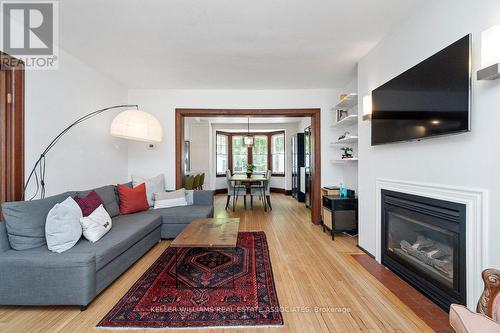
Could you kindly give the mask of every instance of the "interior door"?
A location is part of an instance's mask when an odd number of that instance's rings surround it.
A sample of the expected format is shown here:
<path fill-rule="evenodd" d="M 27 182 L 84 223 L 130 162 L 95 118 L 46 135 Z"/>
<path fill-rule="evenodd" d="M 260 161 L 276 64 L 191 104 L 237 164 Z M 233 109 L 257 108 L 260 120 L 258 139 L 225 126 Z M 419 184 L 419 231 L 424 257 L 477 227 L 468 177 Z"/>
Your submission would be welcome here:
<path fill-rule="evenodd" d="M 24 178 L 24 66 L 22 62 L 5 54 L 0 52 L 0 60 L 2 65 L 0 68 L 0 202 L 21 200 L 23 196 Z"/>

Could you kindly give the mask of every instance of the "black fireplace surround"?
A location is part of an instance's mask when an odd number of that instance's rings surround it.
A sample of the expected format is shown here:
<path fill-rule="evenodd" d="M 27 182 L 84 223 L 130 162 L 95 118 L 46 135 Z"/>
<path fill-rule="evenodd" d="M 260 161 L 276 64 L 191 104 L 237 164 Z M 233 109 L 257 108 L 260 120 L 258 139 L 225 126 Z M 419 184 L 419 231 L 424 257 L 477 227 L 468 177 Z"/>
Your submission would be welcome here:
<path fill-rule="evenodd" d="M 440 307 L 449 312 L 450 303 L 466 304 L 466 263 L 465 256 L 466 242 L 465 233 L 466 205 L 386 190 L 382 190 L 382 217 L 382 264 L 387 267 L 424 294 Z"/>

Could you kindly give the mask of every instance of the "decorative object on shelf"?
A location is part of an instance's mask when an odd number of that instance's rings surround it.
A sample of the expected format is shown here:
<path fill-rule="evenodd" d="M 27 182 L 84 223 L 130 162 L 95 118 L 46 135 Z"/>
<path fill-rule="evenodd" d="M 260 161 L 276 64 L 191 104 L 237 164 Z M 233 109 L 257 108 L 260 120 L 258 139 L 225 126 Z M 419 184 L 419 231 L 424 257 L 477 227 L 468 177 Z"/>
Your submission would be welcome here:
<path fill-rule="evenodd" d="M 344 139 L 350 136 L 350 132 L 346 131 L 345 133 L 338 138 L 339 141 Z"/>
<path fill-rule="evenodd" d="M 337 104 L 331 109 L 334 110 L 348 110 L 352 108 L 357 105 L 358 99 L 358 97 L 356 93 L 352 93 L 348 94 L 344 94 L 345 96 L 340 100 L 338 104 Z"/>
<path fill-rule="evenodd" d="M 363 120 L 371 120 L 372 114 L 372 97 L 370 92 L 370 95 L 367 95 L 363 97 Z"/>
<path fill-rule="evenodd" d="M 342 151 L 343 151 L 342 158 L 343 159 L 348 159 L 353 158 L 352 151 L 353 153 L 353 149 L 349 147 L 343 147 L 339 149 Z"/>
<path fill-rule="evenodd" d="M 346 110 L 337 110 L 336 113 L 336 118 L 337 122 L 338 122 L 346 118 L 347 118 L 348 114 L 348 111 Z"/>
<path fill-rule="evenodd" d="M 40 192 L 40 198 L 45 198 L 45 176 L 46 170 L 45 157 L 49 152 L 67 132 L 77 125 L 87 120 L 110 110 L 121 108 L 134 108 L 136 109 L 123 111 L 115 117 L 111 124 L 110 133 L 113 136 L 130 140 L 149 142 L 161 142 L 162 138 L 162 128 L 160 122 L 152 115 L 146 112 L 139 110 L 138 105 L 117 105 L 98 110 L 81 117 L 68 126 L 54 138 L 42 152 L 31 170 L 24 186 L 23 195 L 24 200 L 27 188 L 34 176 L 36 184 L 36 189 L 35 193 L 29 200 L 34 199 Z"/>
<path fill-rule="evenodd" d="M 247 178 L 251 178 L 252 175 L 254 170 L 255 170 L 255 165 L 251 164 L 247 164 L 247 168 L 246 166 L 247 171 L 246 172 Z"/>
<path fill-rule="evenodd" d="M 247 136 L 246 134 L 243 138 L 244 145 L 248 147 L 252 147 L 254 144 L 254 135 L 253 137 L 250 133 L 250 117 L 248 117 L 247 120 Z"/>
<path fill-rule="evenodd" d="M 496 25 L 482 32 L 481 37 L 481 62 L 482 68 L 477 73 L 477 80 L 494 80 L 500 78 L 500 25 Z"/>

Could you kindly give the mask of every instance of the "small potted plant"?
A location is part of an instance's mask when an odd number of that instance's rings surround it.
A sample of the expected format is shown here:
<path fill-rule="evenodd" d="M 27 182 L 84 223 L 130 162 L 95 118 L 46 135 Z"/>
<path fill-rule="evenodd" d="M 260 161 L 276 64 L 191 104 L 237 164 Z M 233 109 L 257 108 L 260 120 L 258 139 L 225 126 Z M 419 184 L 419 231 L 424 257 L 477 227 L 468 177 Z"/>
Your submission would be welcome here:
<path fill-rule="evenodd" d="M 349 147 L 343 147 L 339 149 L 342 151 L 343 151 L 342 158 L 343 159 L 348 159 L 353 158 L 352 151 L 353 153 L 353 149 Z"/>
<path fill-rule="evenodd" d="M 252 164 L 247 164 L 247 173 L 246 171 L 247 178 L 251 178 L 253 172 L 255 168 L 256 167 Z"/>

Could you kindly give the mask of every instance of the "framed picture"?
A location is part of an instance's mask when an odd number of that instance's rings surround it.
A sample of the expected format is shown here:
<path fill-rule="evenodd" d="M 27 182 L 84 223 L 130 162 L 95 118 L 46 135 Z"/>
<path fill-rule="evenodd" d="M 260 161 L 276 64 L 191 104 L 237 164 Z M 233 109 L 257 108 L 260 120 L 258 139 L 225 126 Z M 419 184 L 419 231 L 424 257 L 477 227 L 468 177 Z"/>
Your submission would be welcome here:
<path fill-rule="evenodd" d="M 338 122 L 344 119 L 348 116 L 348 111 L 346 110 L 337 110 L 337 122 Z"/>

